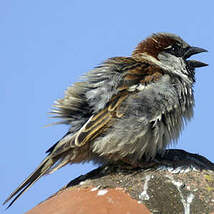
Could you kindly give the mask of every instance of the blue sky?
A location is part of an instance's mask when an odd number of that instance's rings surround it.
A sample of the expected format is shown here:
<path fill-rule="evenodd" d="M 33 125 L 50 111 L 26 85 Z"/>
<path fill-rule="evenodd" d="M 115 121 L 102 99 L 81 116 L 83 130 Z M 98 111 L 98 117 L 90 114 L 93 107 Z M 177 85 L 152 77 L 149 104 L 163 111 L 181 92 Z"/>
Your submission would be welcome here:
<path fill-rule="evenodd" d="M 74 82 L 78 80 L 80 76 L 109 57 L 118 56 L 128 56 L 136 45 L 140 41 L 154 32 L 169 32 L 178 34 L 192 45 L 208 49 L 209 53 L 204 53 L 195 57 L 209 64 L 209 66 L 196 70 L 196 76 L 195 93 L 196 103 L 194 119 L 188 124 L 183 133 L 176 148 L 181 148 L 194 153 L 198 153 L 213 161 L 213 126 L 214 86 L 213 82 L 214 78 L 213 63 L 214 54 L 213 1 L 170 1 L 149 1 L 135 0 L 131 1 L 117 0 L 100 1 L 96 0 L 86 1 L 63 0 L 59 1 L 51 0 L 41 1 L 43 0 L 31 1 L 0 1 L 0 68 L 1 82 L 0 86 L 1 110 L 1 159 L 0 163 L 1 177 L 1 202 L 24 180 L 45 156 L 44 152 L 64 134 L 68 127 L 61 125 L 46 128 L 42 127 L 56 120 L 47 117 L 54 100 L 63 96 L 65 89 Z M 27 192 L 5 213 L 9 214 L 16 213 L 23 213 L 51 195 L 66 184 L 72 179 L 93 169 L 95 166 L 91 164 L 81 164 L 65 167 L 52 175 L 44 177 Z M 1 206 L 0 212 L 4 210 Z"/>

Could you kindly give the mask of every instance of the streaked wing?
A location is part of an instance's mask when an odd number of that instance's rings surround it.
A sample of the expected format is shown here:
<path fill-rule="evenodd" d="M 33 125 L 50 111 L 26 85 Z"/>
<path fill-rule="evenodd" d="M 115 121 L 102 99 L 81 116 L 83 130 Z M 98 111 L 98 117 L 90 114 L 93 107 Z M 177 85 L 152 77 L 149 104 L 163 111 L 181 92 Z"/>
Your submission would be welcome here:
<path fill-rule="evenodd" d="M 116 118 L 121 118 L 124 114 L 125 113 L 120 110 L 121 103 L 127 98 L 129 92 L 125 90 L 123 92 L 119 94 L 114 96 L 106 107 L 102 110 L 96 114 L 92 115 L 89 119 L 80 130 L 73 135 L 67 140 L 62 139 L 51 154 L 51 157 L 55 157 L 73 148 L 80 147 L 81 147 L 88 143 L 105 131 L 107 128 L 111 127 L 114 122 L 115 117 Z M 64 141 L 64 143 L 60 143 L 63 142 Z"/>

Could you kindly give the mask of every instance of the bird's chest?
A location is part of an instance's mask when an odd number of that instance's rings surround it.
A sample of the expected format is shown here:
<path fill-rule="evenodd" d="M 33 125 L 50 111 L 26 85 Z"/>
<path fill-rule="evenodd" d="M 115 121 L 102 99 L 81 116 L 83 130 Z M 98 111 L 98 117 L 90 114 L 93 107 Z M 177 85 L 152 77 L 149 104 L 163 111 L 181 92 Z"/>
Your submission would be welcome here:
<path fill-rule="evenodd" d="M 193 114 L 193 110 L 194 100 L 193 96 L 192 87 L 183 82 L 179 81 L 174 81 L 172 82 L 169 76 L 164 76 L 159 82 L 153 83 L 147 86 L 143 86 L 139 85 L 135 94 L 131 95 L 128 101 L 130 107 L 129 111 L 129 115 L 134 114 L 140 119 L 144 119 L 146 121 L 154 126 L 158 125 L 160 122 L 170 130 L 178 128 L 176 129 L 180 130 L 183 124 L 183 120 L 187 119 L 187 120 L 191 118 Z"/>

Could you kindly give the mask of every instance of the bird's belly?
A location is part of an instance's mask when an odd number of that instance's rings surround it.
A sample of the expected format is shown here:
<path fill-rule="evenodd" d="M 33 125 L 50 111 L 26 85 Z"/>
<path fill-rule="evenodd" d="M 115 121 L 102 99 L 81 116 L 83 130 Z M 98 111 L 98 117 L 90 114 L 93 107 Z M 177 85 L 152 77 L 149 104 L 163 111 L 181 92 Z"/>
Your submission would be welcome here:
<path fill-rule="evenodd" d="M 157 153 L 162 153 L 170 142 L 177 140 L 179 136 L 183 126 L 184 121 L 182 116 L 179 111 L 174 110 L 170 112 L 163 114 L 155 120 L 149 121 L 145 116 L 139 117 L 130 117 L 120 121 L 116 122 L 114 126 L 107 131 L 102 137 L 99 137 L 92 142 L 92 151 L 102 157 L 102 156 L 115 161 L 128 157 L 131 158 L 132 162 L 134 163 L 138 161 L 143 157 L 148 160 L 154 158 Z"/>
<path fill-rule="evenodd" d="M 182 105 L 178 97 L 178 95 L 174 88 L 167 88 L 167 93 L 165 88 L 158 87 L 160 88 L 149 88 L 148 91 L 132 95 L 122 104 L 121 109 L 124 109 L 125 113 L 123 117 L 119 119 L 115 119 L 114 124 L 101 136 L 95 139 L 92 143 L 92 151 L 100 156 L 109 157 L 114 160 L 118 160 L 127 157 L 132 157 L 133 162 L 140 160 L 143 156 L 147 159 L 153 159 L 157 153 L 163 152 L 169 143 L 177 140 L 184 124 L 185 119 L 190 119 L 192 116 L 192 103 L 186 99 L 192 99 L 192 97 L 185 97 L 186 101 Z"/>

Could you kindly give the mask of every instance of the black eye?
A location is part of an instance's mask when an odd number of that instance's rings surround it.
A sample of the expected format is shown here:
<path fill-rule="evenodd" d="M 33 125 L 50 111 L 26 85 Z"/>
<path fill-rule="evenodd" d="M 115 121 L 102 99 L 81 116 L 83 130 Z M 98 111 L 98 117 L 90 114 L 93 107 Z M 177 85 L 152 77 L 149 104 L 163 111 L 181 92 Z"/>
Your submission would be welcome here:
<path fill-rule="evenodd" d="M 175 50 L 176 52 L 178 48 L 174 46 L 171 48 L 171 51 L 175 52 Z"/>
<path fill-rule="evenodd" d="M 172 44 L 174 45 L 171 45 L 165 48 L 165 52 L 169 53 L 178 57 L 181 57 L 183 53 L 183 49 L 180 45 L 176 44 Z"/>

